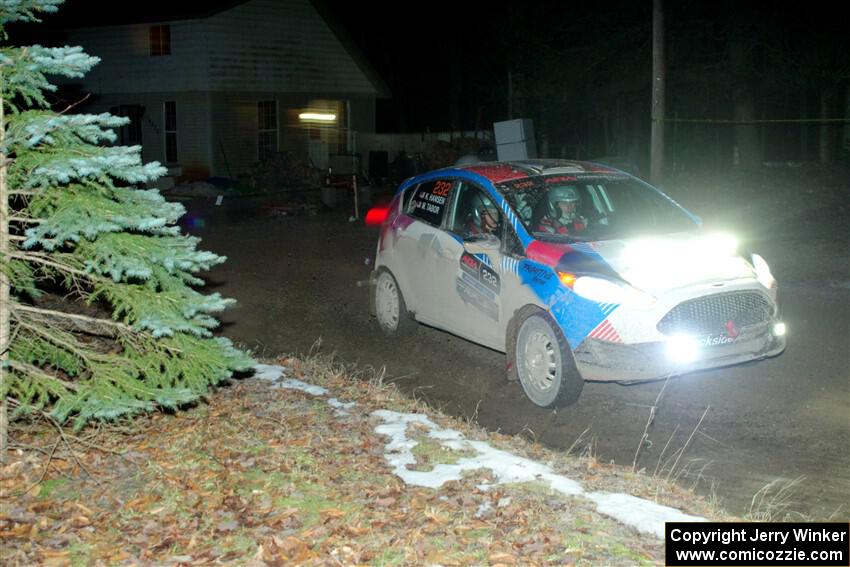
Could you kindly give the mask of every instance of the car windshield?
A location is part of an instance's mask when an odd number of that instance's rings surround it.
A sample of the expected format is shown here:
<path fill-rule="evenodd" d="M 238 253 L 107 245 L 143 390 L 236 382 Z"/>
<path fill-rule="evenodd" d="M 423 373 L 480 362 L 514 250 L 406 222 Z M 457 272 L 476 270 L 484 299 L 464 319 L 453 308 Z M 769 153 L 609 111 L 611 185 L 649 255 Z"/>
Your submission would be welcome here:
<path fill-rule="evenodd" d="M 503 182 L 497 186 L 508 201 L 530 234 L 542 239 L 592 241 L 628 238 L 635 236 L 672 233 L 698 229 L 695 220 L 671 200 L 657 191 L 627 176 L 573 175 L 558 175 L 552 174 Z"/>

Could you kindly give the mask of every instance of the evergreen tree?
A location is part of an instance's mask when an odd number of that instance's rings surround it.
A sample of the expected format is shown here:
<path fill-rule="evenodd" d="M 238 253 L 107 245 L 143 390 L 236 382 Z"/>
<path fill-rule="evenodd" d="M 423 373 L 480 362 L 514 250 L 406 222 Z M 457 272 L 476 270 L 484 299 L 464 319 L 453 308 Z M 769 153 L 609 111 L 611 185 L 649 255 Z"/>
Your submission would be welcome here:
<path fill-rule="evenodd" d="M 0 442 L 4 449 L 8 411 L 14 417 L 37 411 L 47 412 L 60 423 L 71 419 L 77 428 L 90 419 L 106 419 L 162 407 L 172 408 L 200 397 L 212 385 L 228 378 L 234 370 L 248 367 L 252 361 L 225 339 L 212 337 L 211 331 L 218 323 L 213 315 L 232 303 L 218 294 L 203 295 L 194 288 L 203 284 L 196 274 L 224 261 L 223 257 L 196 249 L 199 239 L 181 234 L 175 223 L 184 212 L 182 205 L 166 202 L 156 190 L 136 188 L 165 173 L 158 163 L 142 164 L 139 147 L 114 146 L 114 129 L 127 123 L 126 119 L 105 114 L 85 115 L 52 112 L 45 94 L 55 89 L 46 76 L 80 77 L 99 61 L 76 47 L 49 48 L 35 45 L 26 47 L 0 46 L 0 327 Z M 6 41 L 5 25 L 18 21 L 38 21 L 39 14 L 55 12 L 62 0 L 0 0 L 0 33 Z M 48 288 L 66 295 L 58 308 L 39 300 Z M 81 302 L 98 307 L 105 316 L 81 315 L 74 305 Z"/>

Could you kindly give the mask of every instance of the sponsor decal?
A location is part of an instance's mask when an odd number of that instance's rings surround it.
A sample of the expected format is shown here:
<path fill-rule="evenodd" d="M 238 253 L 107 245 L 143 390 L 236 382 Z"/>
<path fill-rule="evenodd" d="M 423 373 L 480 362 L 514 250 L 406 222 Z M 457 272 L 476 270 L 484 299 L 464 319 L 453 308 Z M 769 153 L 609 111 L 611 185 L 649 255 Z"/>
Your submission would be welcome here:
<path fill-rule="evenodd" d="M 728 320 L 725 325 L 726 334 L 720 333 L 707 335 L 697 339 L 700 345 L 707 347 L 727 345 L 736 342 L 740 336 L 740 330 L 734 320 Z"/>
<path fill-rule="evenodd" d="M 622 339 L 617 331 L 607 318 L 602 323 L 593 330 L 588 336 L 592 338 L 608 342 L 618 343 L 622 343 Z"/>
<path fill-rule="evenodd" d="M 489 317 L 497 321 L 499 317 L 499 310 L 497 300 L 500 289 L 500 279 L 498 273 L 480 259 L 465 252 L 460 256 L 458 276 L 456 280 L 456 288 L 461 298 L 465 303 L 469 303 Z"/>
<path fill-rule="evenodd" d="M 696 339 L 700 345 L 705 347 L 718 346 L 730 344 L 736 341 L 738 337 L 731 337 L 727 335 L 721 334 L 715 335 L 710 335 Z"/>

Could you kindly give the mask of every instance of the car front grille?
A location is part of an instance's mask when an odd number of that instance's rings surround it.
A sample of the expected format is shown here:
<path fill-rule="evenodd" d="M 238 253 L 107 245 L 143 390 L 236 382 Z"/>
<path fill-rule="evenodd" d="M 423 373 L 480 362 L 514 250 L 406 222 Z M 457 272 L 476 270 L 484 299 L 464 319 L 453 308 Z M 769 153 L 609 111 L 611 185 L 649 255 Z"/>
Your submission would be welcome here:
<path fill-rule="evenodd" d="M 771 301 L 764 295 L 755 291 L 740 291 L 717 294 L 698 298 L 680 303 L 667 313 L 657 325 L 657 329 L 664 335 L 683 334 L 700 336 L 734 332 L 743 328 L 768 321 L 772 313 Z"/>

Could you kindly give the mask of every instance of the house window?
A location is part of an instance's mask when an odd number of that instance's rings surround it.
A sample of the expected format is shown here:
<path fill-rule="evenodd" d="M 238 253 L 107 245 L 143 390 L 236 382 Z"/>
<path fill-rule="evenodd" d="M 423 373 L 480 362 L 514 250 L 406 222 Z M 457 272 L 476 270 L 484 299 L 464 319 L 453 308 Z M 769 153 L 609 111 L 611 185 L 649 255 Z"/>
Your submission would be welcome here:
<path fill-rule="evenodd" d="M 275 100 L 258 102 L 258 158 L 262 160 L 270 157 L 277 153 L 278 147 L 278 132 L 277 109 L 277 103 Z"/>
<path fill-rule="evenodd" d="M 150 43 L 150 52 L 151 56 L 163 56 L 171 54 L 170 27 L 169 25 L 157 25 L 149 27 Z"/>
<path fill-rule="evenodd" d="M 165 159 L 166 163 L 175 163 L 178 161 L 177 142 L 177 110 L 175 101 L 166 101 L 164 104 L 164 124 L 165 146 Z"/>
<path fill-rule="evenodd" d="M 142 145 L 142 117 L 144 113 L 144 107 L 140 105 L 121 105 L 110 108 L 110 113 L 114 115 L 129 118 L 130 122 L 126 125 L 119 128 L 118 133 L 118 141 L 119 145 Z"/>

